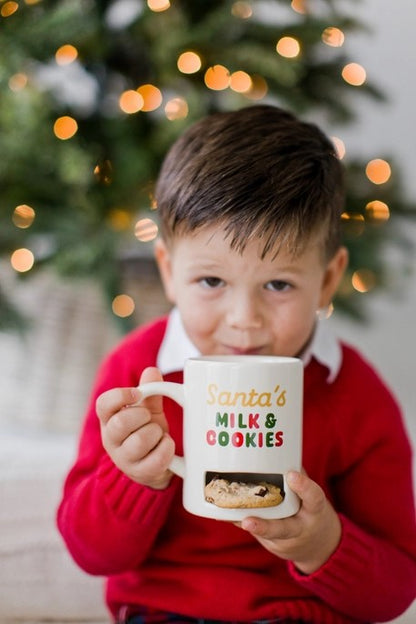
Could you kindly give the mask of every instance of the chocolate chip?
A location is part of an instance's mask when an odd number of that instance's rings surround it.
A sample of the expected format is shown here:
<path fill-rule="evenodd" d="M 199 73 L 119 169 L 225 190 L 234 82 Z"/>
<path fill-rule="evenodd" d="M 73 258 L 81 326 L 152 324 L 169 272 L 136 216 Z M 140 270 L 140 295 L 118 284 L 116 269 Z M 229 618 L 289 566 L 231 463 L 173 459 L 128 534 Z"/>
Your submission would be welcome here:
<path fill-rule="evenodd" d="M 265 497 L 268 492 L 268 489 L 264 487 L 263 487 L 258 490 L 260 491 L 255 492 L 255 494 L 256 496 Z"/>

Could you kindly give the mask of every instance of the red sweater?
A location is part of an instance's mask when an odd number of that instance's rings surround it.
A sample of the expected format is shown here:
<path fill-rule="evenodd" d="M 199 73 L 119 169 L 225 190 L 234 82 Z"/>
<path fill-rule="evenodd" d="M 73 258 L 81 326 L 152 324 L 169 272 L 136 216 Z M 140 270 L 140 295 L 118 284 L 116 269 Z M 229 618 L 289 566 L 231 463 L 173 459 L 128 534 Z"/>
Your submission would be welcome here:
<path fill-rule="evenodd" d="M 339 547 L 324 566 L 309 576 L 300 574 L 291 563 L 285 562 L 262 548 L 256 540 L 233 524 L 194 516 L 185 511 L 181 502 L 181 480 L 175 476 L 166 490 L 156 491 L 131 481 L 117 469 L 102 447 L 98 420 L 95 414 L 95 398 L 111 387 L 137 385 L 143 368 L 154 365 L 166 326 L 166 319 L 161 319 L 128 335 L 106 360 L 99 371 L 80 441 L 78 457 L 67 478 L 58 514 L 58 526 L 75 561 L 88 573 L 107 577 L 107 603 L 114 617 L 122 605 L 141 605 L 201 618 L 244 621 L 288 617 L 324 624 L 388 621 L 403 612 L 416 596 L 416 535 L 411 476 L 411 451 L 398 408 L 390 393 L 374 371 L 353 349 L 344 345 L 341 371 L 332 383 L 326 383 L 327 369 L 313 359 L 306 367 L 304 389 L 304 440 L 303 465 L 309 476 L 321 485 L 341 517 L 343 530 Z M 178 454 L 182 454 L 181 409 L 167 398 L 165 404 L 171 435 L 175 439 Z M 182 381 L 182 372 L 164 376 L 169 381 Z"/>

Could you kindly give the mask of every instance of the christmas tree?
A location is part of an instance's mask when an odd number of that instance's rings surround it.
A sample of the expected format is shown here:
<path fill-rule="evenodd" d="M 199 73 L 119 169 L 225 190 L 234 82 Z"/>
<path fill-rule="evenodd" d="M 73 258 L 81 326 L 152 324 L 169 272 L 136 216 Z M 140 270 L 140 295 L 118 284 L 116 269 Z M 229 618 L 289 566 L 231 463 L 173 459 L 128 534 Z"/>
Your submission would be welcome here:
<path fill-rule="evenodd" d="M 329 133 L 332 125 L 354 121 L 354 101 L 357 91 L 376 102 L 384 97 L 366 76 L 365 68 L 349 59 L 344 43 L 352 31 L 365 27 L 342 10 L 336 0 L 274 0 L 262 1 L 178 0 L 4 0 L 0 6 L 0 127 L 0 185 L 2 189 L 0 255 L 23 278 L 49 264 L 66 276 L 92 276 L 99 280 L 110 302 L 121 292 L 123 257 L 151 252 L 149 245 L 157 234 L 157 212 L 152 201 L 152 187 L 166 149 L 186 126 L 209 112 L 233 109 L 263 101 L 287 107 L 307 120 L 316 121 Z M 387 287 L 390 268 L 385 261 L 385 247 L 392 244 L 406 252 L 406 241 L 397 225 L 402 217 L 415 217 L 416 210 L 401 197 L 399 173 L 390 158 L 381 157 L 365 163 L 344 152 L 342 137 L 332 137 L 347 172 L 347 201 L 343 219 L 346 243 L 350 252 L 350 267 L 335 306 L 356 317 L 364 316 L 363 293 Z M 17 317 L 0 286 L 0 328 L 13 324 Z"/>

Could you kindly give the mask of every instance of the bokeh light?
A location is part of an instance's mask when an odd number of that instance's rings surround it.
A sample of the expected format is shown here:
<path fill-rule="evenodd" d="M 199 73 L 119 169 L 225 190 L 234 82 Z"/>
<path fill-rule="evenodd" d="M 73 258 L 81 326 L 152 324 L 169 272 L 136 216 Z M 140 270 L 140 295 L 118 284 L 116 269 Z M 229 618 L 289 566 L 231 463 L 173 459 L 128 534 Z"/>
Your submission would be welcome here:
<path fill-rule="evenodd" d="M 225 67 L 219 64 L 209 67 L 205 73 L 204 80 L 207 87 L 213 90 L 223 90 L 227 88 L 230 83 L 230 74 L 229 70 Z"/>
<path fill-rule="evenodd" d="M 173 98 L 167 102 L 164 109 L 166 117 L 171 121 L 182 119 L 186 118 L 188 114 L 189 110 L 187 102 L 184 98 L 177 97 Z"/>
<path fill-rule="evenodd" d="M 0 15 L 3 17 L 9 17 L 15 13 L 19 8 L 19 6 L 17 2 L 13 1 L 7 1 L 1 6 L 0 11 Z"/>
<path fill-rule="evenodd" d="M 141 110 L 145 112 L 156 110 L 162 103 L 163 98 L 160 89 L 155 86 L 151 84 L 144 84 L 137 89 L 137 93 L 143 98 L 143 104 Z"/>
<path fill-rule="evenodd" d="M 352 282 L 353 288 L 357 291 L 361 293 L 365 293 L 371 290 L 375 287 L 376 283 L 376 277 L 374 272 L 368 269 L 363 268 L 355 271 L 352 277 Z"/>
<path fill-rule="evenodd" d="M 246 19 L 250 18 L 253 14 L 252 8 L 249 2 L 243 1 L 237 1 L 232 4 L 231 11 L 232 15 L 241 19 Z"/>
<path fill-rule="evenodd" d="M 144 104 L 144 100 L 141 94 L 134 90 L 126 90 L 120 95 L 119 102 L 119 106 L 121 110 L 127 114 L 133 114 L 138 112 L 143 109 Z"/>
<path fill-rule="evenodd" d="M 391 168 L 388 162 L 382 159 L 374 159 L 369 161 L 366 167 L 366 174 L 369 180 L 373 183 L 378 185 L 384 183 L 388 181 L 391 175 Z"/>
<path fill-rule="evenodd" d="M 112 182 L 113 176 L 113 169 L 111 161 L 107 159 L 105 159 L 96 164 L 94 171 L 94 176 L 99 183 L 109 186 Z"/>
<path fill-rule="evenodd" d="M 107 219 L 110 226 L 113 230 L 118 231 L 128 230 L 131 226 L 132 222 L 132 218 L 130 213 L 128 210 L 120 208 L 115 208 L 109 212 Z"/>
<path fill-rule="evenodd" d="M 12 266 L 15 271 L 20 272 L 25 272 L 29 271 L 33 267 L 34 261 L 34 255 L 29 249 L 25 248 L 21 248 L 16 250 L 12 253 L 10 261 Z"/>
<path fill-rule="evenodd" d="M 356 212 L 344 212 L 341 216 L 341 220 L 343 225 L 344 233 L 352 237 L 358 237 L 362 235 L 365 229 L 365 220 L 364 216 L 360 213 Z"/>
<path fill-rule="evenodd" d="M 300 52 L 300 44 L 296 38 L 288 36 L 280 38 L 276 45 L 276 51 L 282 56 L 286 58 L 294 58 L 298 56 Z"/>
<path fill-rule="evenodd" d="M 241 71 L 236 71 L 231 74 L 230 79 L 230 88 L 236 92 L 241 93 L 246 93 L 250 90 L 252 86 L 252 82 L 251 78 L 247 72 Z"/>
<path fill-rule="evenodd" d="M 9 87 L 13 92 L 17 92 L 20 91 L 25 88 L 28 82 L 28 78 L 26 74 L 19 72 L 14 74 L 10 77 L 10 78 L 8 83 Z"/>
<path fill-rule="evenodd" d="M 148 242 L 153 240 L 157 237 L 158 231 L 158 227 L 156 223 L 152 219 L 148 218 L 143 218 L 138 220 L 135 226 L 134 234 L 137 239 L 142 242 Z"/>
<path fill-rule="evenodd" d="M 343 31 L 336 27 L 329 26 L 325 29 L 322 34 L 322 41 L 326 44 L 333 47 L 340 47 L 344 44 L 345 38 Z"/>
<path fill-rule="evenodd" d="M 78 53 L 77 48 L 70 44 L 66 44 L 58 48 L 55 54 L 55 58 L 58 65 L 64 66 L 69 64 L 76 60 Z"/>
<path fill-rule="evenodd" d="M 360 64 L 356 63 L 350 63 L 345 65 L 342 71 L 342 76 L 345 81 L 349 84 L 353 86 L 360 86 L 365 83 L 366 77 L 366 72 L 364 68 Z"/>
<path fill-rule="evenodd" d="M 178 70 L 183 73 L 188 74 L 196 73 L 201 67 L 202 62 L 200 56 L 196 52 L 190 51 L 183 52 L 178 58 L 177 63 Z"/>
<path fill-rule="evenodd" d="M 25 229 L 31 226 L 35 218 L 35 210 L 31 206 L 24 204 L 16 206 L 12 216 L 12 220 L 15 226 L 21 229 Z"/>
<path fill-rule="evenodd" d="M 170 1 L 168 0 L 147 0 L 147 4 L 149 8 L 150 9 L 155 12 L 161 12 L 166 10 L 170 8 Z"/>
<path fill-rule="evenodd" d="M 375 201 L 368 202 L 366 206 L 366 214 L 368 217 L 368 219 L 377 223 L 382 223 L 390 219 L 390 212 L 389 207 L 386 203 L 379 200 L 373 200 Z"/>
<path fill-rule="evenodd" d="M 124 318 L 128 317 L 132 315 L 135 309 L 135 304 L 133 298 L 126 294 L 120 294 L 115 297 L 112 302 L 112 309 L 114 314 L 120 318 Z"/>
<path fill-rule="evenodd" d="M 300 14 L 306 14 L 307 12 L 307 0 L 292 0 L 291 4 L 291 8 L 296 12 Z"/>
<path fill-rule="evenodd" d="M 76 133 L 78 129 L 78 125 L 75 119 L 69 116 L 63 116 L 58 118 L 55 122 L 53 127 L 54 133 L 58 139 L 63 140 L 67 140 L 73 137 Z"/>
<path fill-rule="evenodd" d="M 256 74 L 251 76 L 251 86 L 250 90 L 243 94 L 248 98 L 252 100 L 260 100 L 264 98 L 267 94 L 268 90 L 268 85 L 266 81 L 262 76 Z"/>

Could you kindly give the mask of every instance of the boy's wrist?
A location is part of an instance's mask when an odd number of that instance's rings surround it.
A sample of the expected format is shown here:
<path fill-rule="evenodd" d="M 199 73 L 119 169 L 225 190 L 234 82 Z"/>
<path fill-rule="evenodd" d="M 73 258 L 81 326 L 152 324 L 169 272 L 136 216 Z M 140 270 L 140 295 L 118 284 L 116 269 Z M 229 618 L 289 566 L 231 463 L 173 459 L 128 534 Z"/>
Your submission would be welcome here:
<path fill-rule="evenodd" d="M 310 554 L 312 556 L 302 561 L 293 561 L 293 564 L 300 573 L 304 575 L 309 575 L 314 573 L 322 567 L 330 558 L 337 549 L 341 540 L 342 530 L 341 520 L 335 510 L 333 510 L 333 519 L 329 524 L 328 529 L 325 533 L 325 538 L 320 542 L 315 554 Z"/>

